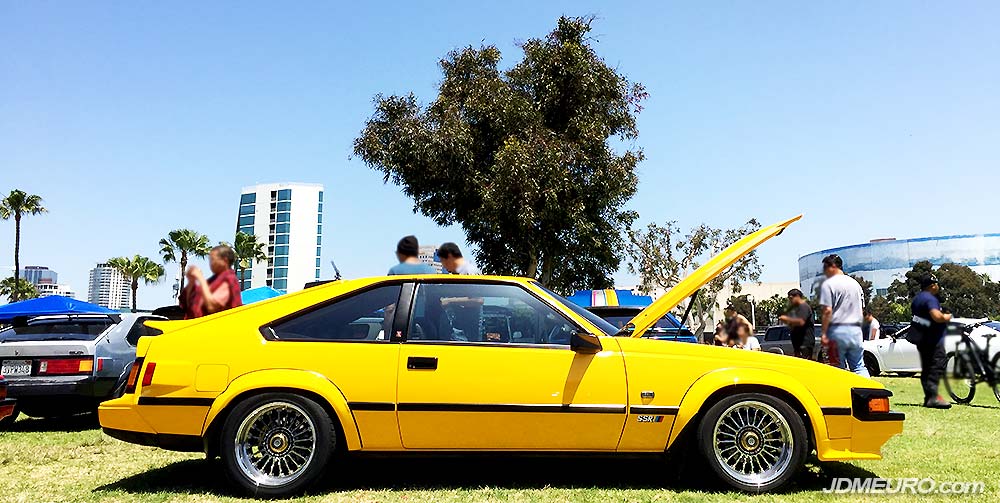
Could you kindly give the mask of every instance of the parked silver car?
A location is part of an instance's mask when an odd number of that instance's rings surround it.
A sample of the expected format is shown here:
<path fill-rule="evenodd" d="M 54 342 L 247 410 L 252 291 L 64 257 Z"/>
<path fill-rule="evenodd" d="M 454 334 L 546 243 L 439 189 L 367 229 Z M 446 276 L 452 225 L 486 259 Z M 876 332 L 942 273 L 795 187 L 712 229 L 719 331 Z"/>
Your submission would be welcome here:
<path fill-rule="evenodd" d="M 0 375 L 5 376 L 8 386 L 7 395 L 16 400 L 15 412 L 2 423 L 9 424 L 22 412 L 29 416 L 44 417 L 64 416 L 96 410 L 99 403 L 115 396 L 124 385 L 128 370 L 135 359 L 135 345 L 140 337 L 156 335 L 158 331 L 144 326 L 143 321 L 166 318 L 146 314 L 66 315 L 42 316 L 18 321 L 0 332 Z"/>

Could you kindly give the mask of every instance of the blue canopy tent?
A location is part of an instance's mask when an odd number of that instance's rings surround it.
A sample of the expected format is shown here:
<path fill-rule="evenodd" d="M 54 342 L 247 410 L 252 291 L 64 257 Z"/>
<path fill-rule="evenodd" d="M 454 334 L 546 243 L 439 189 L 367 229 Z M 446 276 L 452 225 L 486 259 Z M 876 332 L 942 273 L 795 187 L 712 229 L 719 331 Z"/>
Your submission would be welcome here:
<path fill-rule="evenodd" d="M 241 292 L 241 299 L 243 304 L 248 304 L 257 302 L 279 296 L 284 293 L 269 286 L 263 286 L 261 287 L 254 288 Z"/>
<path fill-rule="evenodd" d="M 46 315 L 91 314 L 119 314 L 118 312 L 104 307 L 70 298 L 56 295 L 22 301 L 0 306 L 0 322 L 6 322 L 18 317 L 30 317 Z"/>

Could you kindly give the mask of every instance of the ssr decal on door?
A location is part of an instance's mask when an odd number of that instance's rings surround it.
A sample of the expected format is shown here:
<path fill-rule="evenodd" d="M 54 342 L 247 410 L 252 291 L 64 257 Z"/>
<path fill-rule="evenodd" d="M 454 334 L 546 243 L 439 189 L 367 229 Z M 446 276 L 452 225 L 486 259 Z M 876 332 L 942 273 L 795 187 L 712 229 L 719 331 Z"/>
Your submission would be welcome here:
<path fill-rule="evenodd" d="M 638 415 L 636 420 L 640 423 L 659 423 L 663 422 L 664 416 L 660 415 Z"/>

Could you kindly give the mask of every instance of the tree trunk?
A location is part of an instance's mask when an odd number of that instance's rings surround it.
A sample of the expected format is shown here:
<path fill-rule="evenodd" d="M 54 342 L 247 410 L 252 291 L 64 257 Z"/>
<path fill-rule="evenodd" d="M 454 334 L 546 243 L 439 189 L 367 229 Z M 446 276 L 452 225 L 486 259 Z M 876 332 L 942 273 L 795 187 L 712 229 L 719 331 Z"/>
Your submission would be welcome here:
<path fill-rule="evenodd" d="M 182 250 L 181 254 L 180 263 L 180 274 L 179 285 L 178 298 L 184 290 L 185 282 L 185 272 L 187 264 L 187 259 L 186 252 Z"/>
<path fill-rule="evenodd" d="M 537 253 L 533 250 L 529 252 L 529 261 L 524 273 L 525 277 L 535 278 L 537 273 L 538 263 L 538 258 Z"/>
<path fill-rule="evenodd" d="M 137 297 L 138 281 L 137 279 L 133 279 L 131 287 L 132 291 L 132 311 L 133 313 L 137 312 Z"/>
<path fill-rule="evenodd" d="M 20 213 L 15 213 L 15 237 L 14 260 L 15 266 L 14 282 L 11 302 L 17 302 L 19 300 L 19 271 L 20 273 L 19 261 L 20 225 L 21 219 Z"/>
<path fill-rule="evenodd" d="M 539 282 L 547 287 L 548 287 L 552 280 L 556 263 L 554 260 L 545 259 L 542 265 L 542 272 L 539 278 Z"/>
<path fill-rule="evenodd" d="M 240 290 L 242 291 L 244 290 L 245 272 L 245 267 L 244 267 L 240 264 L 239 268 L 240 270 Z"/>

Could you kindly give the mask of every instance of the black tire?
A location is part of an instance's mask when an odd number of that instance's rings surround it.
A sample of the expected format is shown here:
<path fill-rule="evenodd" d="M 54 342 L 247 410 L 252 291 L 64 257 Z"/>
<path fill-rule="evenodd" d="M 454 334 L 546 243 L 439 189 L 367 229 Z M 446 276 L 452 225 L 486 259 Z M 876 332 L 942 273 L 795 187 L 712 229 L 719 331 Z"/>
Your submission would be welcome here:
<path fill-rule="evenodd" d="M 956 352 L 949 352 L 946 357 L 945 371 L 943 380 L 945 387 L 953 401 L 962 404 L 969 404 L 974 398 L 976 386 L 975 367 L 963 349 L 963 344 L 959 342 Z"/>
<path fill-rule="evenodd" d="M 1000 353 L 998 353 L 992 358 L 991 364 L 993 371 L 994 377 L 993 388 L 994 394 L 998 401 L 1000 401 Z"/>
<path fill-rule="evenodd" d="M 880 375 L 880 370 L 877 359 L 872 353 L 866 352 L 863 355 L 863 361 L 871 377 L 874 377 Z"/>
<path fill-rule="evenodd" d="M 248 398 L 234 407 L 225 420 L 220 439 L 220 454 L 228 479 L 249 496 L 261 498 L 281 498 L 299 494 L 313 484 L 325 471 L 337 448 L 337 426 L 328 413 L 313 400 L 291 393 L 267 393 Z M 283 476 L 284 468 L 292 473 Z M 279 475 L 273 476 L 276 468 Z"/>
<path fill-rule="evenodd" d="M 12 413 L 8 416 L 6 418 L 0 419 L 0 430 L 5 430 L 11 427 L 20 415 L 20 411 L 19 407 L 15 403 Z"/>
<path fill-rule="evenodd" d="M 810 450 L 809 436 L 801 416 L 786 402 L 773 396 L 760 393 L 741 393 L 723 399 L 711 407 L 703 416 L 697 430 L 697 445 L 703 459 L 722 482 L 735 489 L 750 493 L 762 493 L 776 490 L 784 485 L 800 471 Z M 746 424 L 741 427 L 734 426 L 733 422 L 742 417 L 760 417 L 759 426 Z M 766 470 L 756 468 L 764 468 L 764 463 L 772 465 Z"/>

